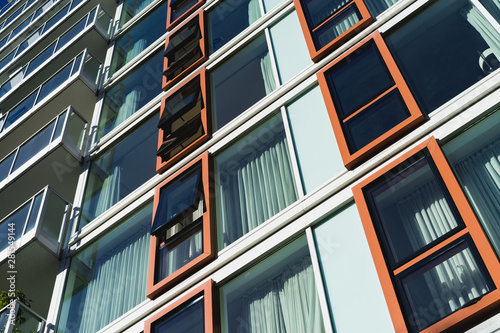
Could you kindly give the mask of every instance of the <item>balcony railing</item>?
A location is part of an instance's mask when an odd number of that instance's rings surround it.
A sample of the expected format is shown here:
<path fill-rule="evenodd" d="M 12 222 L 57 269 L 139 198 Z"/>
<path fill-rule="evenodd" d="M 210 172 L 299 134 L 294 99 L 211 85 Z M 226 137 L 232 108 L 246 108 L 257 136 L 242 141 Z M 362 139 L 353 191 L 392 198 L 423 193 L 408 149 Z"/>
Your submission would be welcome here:
<path fill-rule="evenodd" d="M 13 250 L 19 251 L 26 244 L 30 243 L 34 238 L 41 242 L 47 248 L 57 255 L 64 237 L 65 230 L 69 216 L 71 205 L 48 186 L 41 191 L 3 219 L 0 223 L 0 234 L 2 237 L 0 240 L 0 258 L 3 262 Z M 15 240 L 12 245 L 13 249 L 9 248 L 10 244 L 8 242 L 9 236 L 14 236 Z"/>
<path fill-rule="evenodd" d="M 24 332 L 39 333 L 43 332 L 45 326 L 46 320 L 21 302 L 17 300 L 0 310 L 0 333 Z"/>
<path fill-rule="evenodd" d="M 28 0 L 20 8 L 5 20 L 1 23 L 0 28 L 0 33 L 3 29 L 8 27 L 10 23 L 14 22 L 20 15 L 26 11 L 31 8 L 31 6 L 38 0 Z M 53 0 L 49 0 L 49 2 L 51 1 Z M 42 6 L 45 7 L 45 6 L 46 5 Z"/>
<path fill-rule="evenodd" d="M 102 68 L 102 64 L 86 50 L 76 57 L 69 63 L 15 106 L 3 115 L 0 115 L 0 134 L 10 127 L 26 114 L 38 105 L 54 91 L 65 84 L 76 76 L 81 76 L 96 89 Z"/>
<path fill-rule="evenodd" d="M 18 46 L 14 48 L 11 52 L 0 61 L 0 72 L 12 61 L 17 58 L 46 34 L 50 31 L 61 22 L 63 22 L 67 17 L 73 13 L 76 7 L 78 7 L 83 2 L 89 0 L 74 0 L 65 6 L 57 13 L 48 20 L 42 24 L 37 30 L 28 37 L 24 39 L 24 42 L 20 43 L 16 43 Z M 2 49 L 14 39 L 9 36 L 8 36 L 3 39 L 0 43 L 0 50 Z M 34 29 L 32 25 L 30 25 L 30 29 Z"/>
<path fill-rule="evenodd" d="M 0 99 L 6 94 L 11 91 L 20 84 L 26 78 L 37 69 L 49 62 L 52 57 L 77 38 L 79 34 L 90 26 L 95 25 L 108 39 L 111 20 L 111 16 L 102 9 L 100 4 L 77 23 L 57 39 L 43 51 L 40 53 L 26 64 L 13 76 L 0 87 Z"/>
<path fill-rule="evenodd" d="M 69 107 L 68 109 L 58 116 L 52 121 L 24 143 L 17 148 L 0 162 L 0 189 L 3 181 L 34 159 L 39 154 L 43 154 L 62 141 L 74 150 L 75 154 L 81 155 L 83 148 L 85 135 L 87 128 L 87 124 L 83 118 Z"/>

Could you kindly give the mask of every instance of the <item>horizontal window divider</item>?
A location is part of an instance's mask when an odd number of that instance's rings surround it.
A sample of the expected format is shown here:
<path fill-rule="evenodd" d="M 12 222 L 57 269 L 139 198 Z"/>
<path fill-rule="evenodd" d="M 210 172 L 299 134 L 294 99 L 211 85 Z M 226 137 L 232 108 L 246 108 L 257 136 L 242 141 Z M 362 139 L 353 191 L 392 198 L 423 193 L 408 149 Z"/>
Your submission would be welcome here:
<path fill-rule="evenodd" d="M 408 262 L 397 268 L 393 270 L 393 274 L 395 275 L 399 274 L 412 266 L 430 256 L 435 253 L 439 252 L 445 247 L 454 241 L 465 235 L 469 233 L 469 229 L 462 229 L 455 233 L 454 235 L 450 236 L 445 240 L 440 242 L 439 245 L 433 246 L 433 248 L 426 251 L 417 256 Z"/>
<path fill-rule="evenodd" d="M 353 3 L 346 3 L 342 8 L 338 9 L 335 13 L 328 17 L 322 22 L 314 28 L 311 29 L 313 32 L 319 29 L 328 23 L 329 23 L 330 19 L 334 18 L 336 16 L 341 15 L 342 11 L 343 12 L 349 7 L 353 5 Z"/>
<path fill-rule="evenodd" d="M 374 99 L 347 117 L 343 119 L 343 123 L 345 123 L 357 115 L 361 113 L 379 100 L 381 99 L 391 92 L 395 90 L 398 90 L 398 86 L 394 85 L 388 89 L 384 92 L 379 95 Z"/>
<path fill-rule="evenodd" d="M 130 61 L 125 65 L 114 73 L 112 77 L 105 79 L 101 89 L 103 91 L 110 89 L 114 84 L 118 82 L 123 78 L 130 72 L 134 71 L 138 67 L 148 58 L 154 53 L 163 49 L 165 45 L 165 39 L 167 35 L 166 33 L 135 57 L 141 61 Z M 109 64 L 105 67 L 109 68 Z M 157 74 L 160 75 L 160 73 Z"/>
<path fill-rule="evenodd" d="M 85 158 L 91 160 L 104 151 L 122 138 L 126 133 L 130 133 L 132 129 L 137 127 L 147 118 L 156 113 L 160 109 L 162 100 L 166 93 L 162 92 L 148 103 L 138 110 L 133 114 L 104 136 L 105 137 L 100 138 L 98 143 L 93 142 Z M 92 126 L 96 127 L 97 125 Z"/>

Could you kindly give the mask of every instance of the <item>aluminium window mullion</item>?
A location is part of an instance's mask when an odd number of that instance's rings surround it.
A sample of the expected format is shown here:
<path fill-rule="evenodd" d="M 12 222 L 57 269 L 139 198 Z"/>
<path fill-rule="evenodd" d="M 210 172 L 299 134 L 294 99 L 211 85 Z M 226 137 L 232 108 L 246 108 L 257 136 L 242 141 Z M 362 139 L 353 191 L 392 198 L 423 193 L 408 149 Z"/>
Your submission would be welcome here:
<path fill-rule="evenodd" d="M 285 106 L 281 106 L 280 110 L 285 131 L 286 139 L 290 155 L 290 158 L 292 165 L 293 174 L 295 181 L 299 199 L 303 198 L 305 194 L 304 191 L 304 186 L 300 172 L 298 164 L 298 156 L 293 142 L 292 135 L 288 118 L 287 113 Z"/>
<path fill-rule="evenodd" d="M 274 79 L 275 81 L 276 87 L 280 86 L 280 81 L 279 74 L 277 66 L 277 62 L 274 51 L 270 34 L 270 30 L 268 26 L 264 31 L 265 32 L 266 42 L 269 54 L 269 57 L 271 61 L 271 65 Z"/>
<path fill-rule="evenodd" d="M 6 178 L 10 176 L 12 173 L 12 171 L 14 167 L 15 163 L 17 159 L 18 153 L 20 149 L 20 146 L 18 146 L 15 151 L 14 153 L 14 157 L 12 161 L 11 165 L 9 169 L 9 171 Z"/>
<path fill-rule="evenodd" d="M 333 329 L 333 325 L 329 310 L 328 303 L 326 297 L 326 291 L 323 280 L 321 272 L 317 250 L 315 244 L 314 238 L 311 227 L 307 227 L 305 231 L 308 246 L 312 264 L 313 272 L 316 288 L 316 292 L 318 293 L 318 297 L 325 330 L 328 333 L 334 333 Z"/>

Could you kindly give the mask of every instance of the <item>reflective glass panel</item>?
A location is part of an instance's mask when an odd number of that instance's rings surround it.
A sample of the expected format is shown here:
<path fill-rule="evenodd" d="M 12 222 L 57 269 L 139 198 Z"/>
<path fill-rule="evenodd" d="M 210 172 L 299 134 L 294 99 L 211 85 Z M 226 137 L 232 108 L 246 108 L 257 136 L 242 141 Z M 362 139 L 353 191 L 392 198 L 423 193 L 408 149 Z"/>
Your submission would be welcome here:
<path fill-rule="evenodd" d="M 188 333 L 193 332 L 201 333 L 205 331 L 204 314 L 204 300 L 203 296 L 201 296 L 193 301 L 181 306 L 181 308 L 171 314 L 167 314 L 166 316 L 155 322 L 153 327 L 152 332 L 157 333 Z"/>

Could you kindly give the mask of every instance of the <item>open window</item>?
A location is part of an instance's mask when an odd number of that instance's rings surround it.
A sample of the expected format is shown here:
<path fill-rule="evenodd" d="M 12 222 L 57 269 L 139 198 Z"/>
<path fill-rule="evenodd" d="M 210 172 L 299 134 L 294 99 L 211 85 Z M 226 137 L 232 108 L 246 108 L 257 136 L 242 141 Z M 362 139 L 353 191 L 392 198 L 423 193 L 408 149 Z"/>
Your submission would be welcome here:
<path fill-rule="evenodd" d="M 425 332 L 441 332 L 468 321 L 474 320 L 474 316 L 487 311 L 500 302 L 500 292 L 497 288 L 500 282 L 500 265 L 435 139 L 431 138 L 354 187 L 354 197 L 362 219 L 363 225 L 396 331 Z"/>
<path fill-rule="evenodd" d="M 203 0 L 169 0 L 167 12 L 167 25 L 166 27 L 168 31 L 172 30 L 176 26 L 195 11 L 202 6 L 206 2 Z"/>
<path fill-rule="evenodd" d="M 294 3 L 312 60 L 317 62 L 373 21 L 366 6 L 362 0 L 294 0 Z"/>
<path fill-rule="evenodd" d="M 148 297 L 152 299 L 156 297 L 173 284 L 214 258 L 215 252 L 212 239 L 214 235 L 210 221 L 210 194 L 208 153 L 205 153 L 159 185 L 155 190 L 153 219 L 151 233 L 150 259 L 148 281 Z"/>
<path fill-rule="evenodd" d="M 145 321 L 145 333 L 165 333 L 198 332 L 211 333 L 216 332 L 216 318 L 214 309 L 216 309 L 214 291 L 215 286 L 213 280 L 209 280 L 185 295 L 155 315 Z"/>
<path fill-rule="evenodd" d="M 362 42 L 356 47 L 326 67 L 317 74 L 318 79 L 344 163 L 347 168 L 351 169 L 362 161 L 402 135 L 425 119 L 388 50 L 380 34 L 376 32 Z"/>
<path fill-rule="evenodd" d="M 192 19 L 186 22 L 173 32 L 167 36 L 164 54 L 163 90 L 167 90 L 185 76 L 207 59 L 205 43 L 204 20 L 203 10 L 198 15 Z"/>
<path fill-rule="evenodd" d="M 206 72 L 203 68 L 199 73 L 186 83 L 171 93 L 162 100 L 160 119 L 158 124 L 159 132 L 159 136 L 157 156 L 157 172 L 161 173 L 192 151 L 202 143 L 208 140 L 210 136 L 210 130 L 206 99 Z"/>

